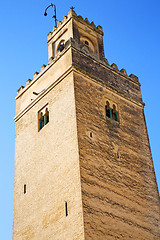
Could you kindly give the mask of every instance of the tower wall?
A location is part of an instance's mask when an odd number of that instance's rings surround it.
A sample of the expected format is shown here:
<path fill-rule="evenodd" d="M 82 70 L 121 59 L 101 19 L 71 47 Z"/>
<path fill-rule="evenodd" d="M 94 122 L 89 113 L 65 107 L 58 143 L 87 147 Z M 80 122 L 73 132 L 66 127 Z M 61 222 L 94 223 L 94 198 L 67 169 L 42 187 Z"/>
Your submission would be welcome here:
<path fill-rule="evenodd" d="M 144 105 L 141 98 L 140 86 L 138 82 L 134 82 L 115 71 L 111 71 L 108 67 L 97 63 L 90 58 L 74 51 L 73 64 L 76 67 L 79 57 L 81 61 L 75 71 L 74 77 L 75 83 L 76 109 L 77 115 L 78 137 L 80 157 L 80 165 L 82 189 L 82 197 L 84 216 L 85 239 L 99 239 L 103 240 L 124 239 L 134 239 L 143 240 L 160 239 L 160 221 L 159 196 L 155 176 L 152 158 L 148 138 L 143 109 Z M 119 114 L 119 123 L 106 117 L 105 107 L 107 99 L 117 105 Z"/>
<path fill-rule="evenodd" d="M 25 240 L 36 239 L 34 240 L 55 239 L 59 240 L 66 239 L 84 239 L 84 233 L 82 207 L 79 162 L 79 157 L 77 137 L 77 132 L 75 106 L 73 76 L 71 72 L 59 84 L 54 86 L 46 95 L 44 94 L 31 109 L 27 109 L 26 113 L 16 121 L 15 178 L 14 203 L 14 214 L 13 239 L 17 240 L 21 239 Z M 49 123 L 38 132 L 38 111 L 47 105 L 49 112 Z M 65 203 L 67 201 L 68 215 L 66 217 Z M 26 184 L 26 192 L 24 195 L 24 184 Z"/>
<path fill-rule="evenodd" d="M 104 58 L 103 37 L 102 26 L 97 27 L 71 10 L 67 16 L 48 35 L 47 39 L 49 55 L 49 61 L 47 66 L 42 66 L 40 73 L 36 72 L 31 80 L 27 80 L 26 86 L 19 89 L 16 98 L 15 176 L 14 205 L 13 240 L 42 240 L 46 239 L 63 240 L 110 240 L 119 239 L 126 240 L 130 239 L 143 240 L 160 240 L 160 203 L 144 115 L 144 106 L 141 95 L 140 84 L 137 77 L 131 73 L 129 77 L 124 69 L 118 70 L 116 64 L 109 65 L 108 61 Z M 49 117 L 49 122 L 44 125 L 44 115 Z"/>

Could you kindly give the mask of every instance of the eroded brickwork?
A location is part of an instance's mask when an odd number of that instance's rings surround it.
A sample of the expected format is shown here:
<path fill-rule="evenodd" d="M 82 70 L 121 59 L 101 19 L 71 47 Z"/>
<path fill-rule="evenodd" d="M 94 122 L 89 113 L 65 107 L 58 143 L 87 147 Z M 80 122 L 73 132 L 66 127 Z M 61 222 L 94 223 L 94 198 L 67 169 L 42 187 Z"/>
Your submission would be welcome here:
<path fill-rule="evenodd" d="M 84 215 L 85 239 L 109 240 L 120 239 L 132 239 L 143 240 L 160 239 L 159 224 L 160 217 L 159 204 L 159 197 L 155 177 L 146 128 L 143 111 L 143 105 L 140 106 L 122 97 L 118 94 L 109 90 L 101 84 L 85 77 L 81 72 L 75 75 L 75 89 L 79 145 L 80 155 L 80 162 L 82 189 L 82 194 Z M 105 100 L 110 99 L 118 104 L 120 122 L 118 123 L 110 119 L 105 116 Z M 117 79 L 120 81 L 120 77 L 110 73 L 106 78 L 113 82 Z M 128 90 L 133 90 L 133 83 L 128 81 Z M 118 150 L 120 157 L 116 158 Z M 135 98 L 139 99 L 139 92 Z M 84 62 L 81 57 L 82 67 Z M 123 90 L 123 78 L 121 89 Z M 89 136 L 91 131 L 92 137 Z M 101 72 L 100 68 L 97 72 Z"/>

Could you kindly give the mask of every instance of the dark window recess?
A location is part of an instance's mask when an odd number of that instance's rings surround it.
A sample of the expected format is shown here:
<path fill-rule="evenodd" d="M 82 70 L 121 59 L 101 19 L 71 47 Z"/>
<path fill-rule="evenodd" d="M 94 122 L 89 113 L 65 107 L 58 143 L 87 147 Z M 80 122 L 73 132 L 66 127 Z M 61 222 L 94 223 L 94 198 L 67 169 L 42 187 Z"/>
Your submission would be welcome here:
<path fill-rule="evenodd" d="M 68 215 L 68 209 L 67 202 L 65 202 L 65 213 L 67 217 Z"/>
<path fill-rule="evenodd" d="M 60 44 L 59 48 L 58 46 L 58 51 L 62 52 L 65 47 L 63 42 L 62 44 Z"/>
<path fill-rule="evenodd" d="M 90 134 L 91 139 L 93 136 L 91 131 Z"/>
<path fill-rule="evenodd" d="M 117 106 L 113 105 L 113 109 L 111 108 L 110 107 L 109 102 L 107 100 L 105 108 L 106 113 L 106 117 L 107 117 L 116 121 L 119 122 L 118 111 L 117 112 L 116 107 Z"/>
<path fill-rule="evenodd" d="M 88 41 L 85 41 L 85 45 L 89 46 L 89 45 Z"/>
<path fill-rule="evenodd" d="M 26 192 L 26 184 L 24 184 L 24 195 Z"/>
<path fill-rule="evenodd" d="M 39 130 L 41 130 L 49 121 L 49 113 L 48 108 L 46 108 L 44 114 L 41 110 L 39 113 Z"/>

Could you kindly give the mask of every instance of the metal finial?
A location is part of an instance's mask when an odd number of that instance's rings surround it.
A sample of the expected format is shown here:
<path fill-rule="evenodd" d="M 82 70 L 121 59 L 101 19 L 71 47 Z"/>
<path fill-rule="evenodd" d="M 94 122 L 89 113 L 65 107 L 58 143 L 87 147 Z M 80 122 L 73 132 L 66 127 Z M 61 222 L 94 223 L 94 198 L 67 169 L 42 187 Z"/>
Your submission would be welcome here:
<path fill-rule="evenodd" d="M 47 12 L 48 8 L 53 7 L 54 7 L 54 14 L 52 18 L 55 19 L 55 27 L 57 27 L 57 23 L 56 12 L 56 6 L 55 5 L 51 3 L 45 10 L 44 16 L 47 16 Z"/>
<path fill-rule="evenodd" d="M 74 10 L 76 8 L 72 6 L 72 7 L 69 8 L 72 10 Z"/>

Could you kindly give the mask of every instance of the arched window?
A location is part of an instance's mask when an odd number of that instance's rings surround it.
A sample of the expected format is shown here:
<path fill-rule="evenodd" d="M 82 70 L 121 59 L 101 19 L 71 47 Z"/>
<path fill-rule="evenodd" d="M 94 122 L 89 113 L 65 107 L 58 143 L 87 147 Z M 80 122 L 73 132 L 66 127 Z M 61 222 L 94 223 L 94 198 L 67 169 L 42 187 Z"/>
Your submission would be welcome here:
<path fill-rule="evenodd" d="M 49 112 L 48 107 L 45 107 L 39 111 L 38 114 L 38 128 L 39 132 L 47 123 L 48 125 L 49 119 Z"/>
<path fill-rule="evenodd" d="M 113 103 L 113 107 L 112 114 L 113 120 L 116 120 L 116 107 Z"/>
<path fill-rule="evenodd" d="M 39 130 L 41 130 L 43 128 L 44 124 L 44 117 L 42 112 L 40 112 L 39 115 Z"/>
<path fill-rule="evenodd" d="M 113 112 L 112 116 L 113 114 L 113 119 L 118 122 L 119 121 L 118 114 L 118 110 L 117 112 L 116 107 L 113 103 Z"/>
<path fill-rule="evenodd" d="M 112 113 L 109 102 L 107 100 L 105 108 L 106 112 L 106 116 L 110 118 L 112 118 Z"/>
<path fill-rule="evenodd" d="M 63 40 L 61 40 L 57 48 L 57 52 L 62 52 L 65 47 L 65 41 Z"/>
<path fill-rule="evenodd" d="M 44 125 L 46 125 L 49 121 L 49 112 L 47 107 L 45 110 L 44 121 Z"/>
<path fill-rule="evenodd" d="M 86 51 L 87 52 L 91 53 L 91 54 L 95 53 L 95 47 L 93 41 L 86 36 L 81 36 L 80 39 L 82 49 Z"/>
<path fill-rule="evenodd" d="M 117 108 L 115 104 L 112 105 L 109 101 L 106 101 L 105 110 L 106 114 L 106 118 L 107 117 L 116 121 L 119 122 L 119 120 Z"/>

